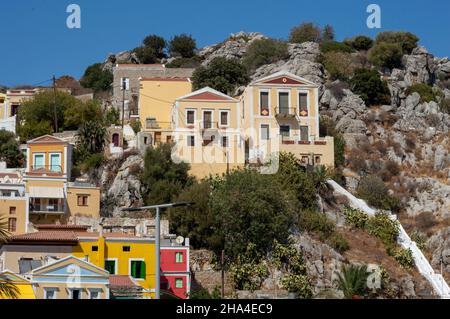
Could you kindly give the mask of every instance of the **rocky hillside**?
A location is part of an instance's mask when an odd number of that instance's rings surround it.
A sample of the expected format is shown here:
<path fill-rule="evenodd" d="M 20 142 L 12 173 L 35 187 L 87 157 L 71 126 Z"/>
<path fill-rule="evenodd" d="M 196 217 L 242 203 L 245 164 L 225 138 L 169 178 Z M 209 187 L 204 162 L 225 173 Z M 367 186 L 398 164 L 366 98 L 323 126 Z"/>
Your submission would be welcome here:
<path fill-rule="evenodd" d="M 351 86 L 344 82 L 331 80 L 330 73 L 321 62 L 321 52 L 319 44 L 311 42 L 288 44 L 288 56 L 277 62 L 260 66 L 251 75 L 251 79 L 259 78 L 283 69 L 319 84 L 321 117 L 332 119 L 336 129 L 345 138 L 345 161 L 342 172 L 348 189 L 354 191 L 364 175 L 374 174 L 382 177 L 390 192 L 401 200 L 402 207 L 399 218 L 409 234 L 416 234 L 423 242 L 424 251 L 435 269 L 439 269 L 442 260 L 446 278 L 450 281 L 450 215 L 450 115 L 442 111 L 439 103 L 450 97 L 450 59 L 436 57 L 420 46 L 413 49 L 410 54 L 403 55 L 401 67 L 379 71 L 379 76 L 387 82 L 390 95 L 390 103 L 368 107 L 362 98 L 353 92 Z M 361 233 L 348 232 L 342 227 L 343 236 L 355 247 L 342 255 L 312 238 L 299 237 L 299 244 L 307 252 L 308 270 L 317 281 L 317 287 L 326 288 L 332 285 L 323 279 L 330 266 L 330 260 L 350 260 L 356 262 L 385 262 L 391 266 L 390 273 L 393 280 L 394 296 L 410 297 L 429 294 L 430 289 L 417 272 L 404 272 L 384 254 L 379 251 L 379 243 Z M 142 202 L 141 186 L 135 174 L 142 166 L 142 160 L 136 155 L 129 158 L 114 169 L 117 175 L 105 171 L 102 178 L 106 190 L 105 207 L 115 208 L 113 214 L 117 214 L 117 207 L 131 205 Z M 202 60 L 202 65 L 206 66 L 216 57 L 222 57 L 242 59 L 250 44 L 256 40 L 266 38 L 261 33 L 239 33 L 232 35 L 223 42 L 200 49 L 198 53 Z M 417 92 L 411 93 L 407 89 L 417 83 L 427 84 L 440 93 L 435 101 L 425 102 Z M 367 52 L 351 53 L 353 64 L 367 59 Z M 136 64 L 136 57 L 129 53 L 119 53 L 120 58 Z M 339 211 L 331 209 L 328 213 L 338 220 Z M 111 66 L 111 56 L 105 66 Z M 238 88 L 236 94 L 243 89 Z"/>

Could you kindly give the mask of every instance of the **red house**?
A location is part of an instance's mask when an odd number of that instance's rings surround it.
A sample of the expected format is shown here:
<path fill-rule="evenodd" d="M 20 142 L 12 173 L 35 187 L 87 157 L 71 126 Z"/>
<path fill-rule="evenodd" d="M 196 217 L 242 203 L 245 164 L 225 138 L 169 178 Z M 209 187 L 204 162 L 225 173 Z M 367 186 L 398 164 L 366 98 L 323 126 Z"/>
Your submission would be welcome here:
<path fill-rule="evenodd" d="M 165 239 L 161 241 L 161 253 L 160 262 L 161 272 L 160 285 L 161 293 L 165 292 L 176 296 L 183 299 L 187 299 L 190 292 L 190 278 L 189 255 L 189 239 L 185 239 L 184 243 L 180 244 L 171 239 Z"/>

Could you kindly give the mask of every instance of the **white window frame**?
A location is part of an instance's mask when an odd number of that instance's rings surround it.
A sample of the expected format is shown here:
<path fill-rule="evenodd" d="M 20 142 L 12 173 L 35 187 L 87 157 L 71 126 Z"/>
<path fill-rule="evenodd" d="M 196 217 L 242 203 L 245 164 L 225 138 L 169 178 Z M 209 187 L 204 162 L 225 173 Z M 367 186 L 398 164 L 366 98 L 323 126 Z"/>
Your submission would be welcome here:
<path fill-rule="evenodd" d="M 195 147 L 196 139 L 195 140 L 195 135 L 187 135 L 186 144 L 187 147 Z M 189 145 L 189 142 L 191 137 L 193 137 L 193 145 Z"/>
<path fill-rule="evenodd" d="M 221 147 L 225 148 L 229 148 L 230 146 L 230 136 L 228 135 L 223 135 L 222 137 L 221 135 L 220 142 Z M 223 142 L 223 140 L 224 136 L 227 140 L 227 145 L 225 146 Z"/>
<path fill-rule="evenodd" d="M 259 89 L 258 96 L 258 108 L 257 112 L 258 116 L 265 118 L 268 117 L 272 116 L 271 103 L 271 90 L 269 89 Z M 267 92 L 268 94 L 268 108 L 269 112 L 267 116 L 262 115 L 261 112 L 261 92 Z"/>
<path fill-rule="evenodd" d="M 222 127 L 229 127 L 230 125 L 230 110 L 226 109 L 220 109 L 219 112 L 219 125 Z M 222 121 L 222 113 L 227 113 L 227 124 L 223 124 Z"/>
<path fill-rule="evenodd" d="M 308 131 L 307 136 L 308 137 L 307 140 L 309 142 L 311 142 L 310 127 L 309 125 L 299 125 L 299 141 L 302 141 L 301 136 L 301 127 L 307 127 Z"/>
<path fill-rule="evenodd" d="M 49 168 L 51 171 L 52 165 L 51 160 L 53 155 L 58 155 L 59 157 L 59 167 L 61 171 L 62 174 L 62 153 L 60 152 L 51 152 L 53 153 L 49 153 Z"/>
<path fill-rule="evenodd" d="M 175 255 L 175 263 L 179 264 L 184 262 L 184 256 L 183 252 L 176 252 Z M 180 254 L 181 254 L 181 262 L 178 262 L 177 259 L 177 255 Z"/>
<path fill-rule="evenodd" d="M 32 168 L 35 169 L 36 169 L 36 167 L 35 163 L 36 163 L 35 159 L 37 155 L 42 155 L 43 157 L 43 168 L 45 168 L 46 158 L 46 153 L 40 152 L 34 152 L 33 155 L 33 159 Z"/>
<path fill-rule="evenodd" d="M 185 287 L 184 288 L 183 278 L 181 277 L 176 277 L 174 281 L 174 288 L 177 289 L 184 289 Z M 177 287 L 177 280 L 181 280 L 181 287 Z"/>
<path fill-rule="evenodd" d="M 271 125 L 267 123 L 261 123 L 260 126 L 260 140 L 265 141 L 269 141 L 271 138 L 270 129 L 271 131 Z M 267 139 L 263 139 L 262 135 L 263 127 L 264 126 L 268 126 L 268 137 Z"/>
<path fill-rule="evenodd" d="M 141 261 L 145 263 L 146 271 L 147 269 L 147 265 L 144 258 L 129 258 L 128 263 L 128 274 L 133 280 L 140 281 L 145 281 L 147 278 L 134 278 L 131 273 L 131 265 L 132 261 Z M 147 275 L 145 276 L 147 277 Z"/>
<path fill-rule="evenodd" d="M 80 294 L 79 295 L 80 298 L 78 299 L 83 299 L 83 288 L 79 287 L 81 288 L 68 288 L 69 294 L 69 299 L 73 299 L 73 291 L 75 290 L 79 290 Z"/>
<path fill-rule="evenodd" d="M 118 258 L 107 258 L 103 261 L 107 262 L 105 261 L 114 261 L 115 263 L 115 271 L 114 275 L 118 275 Z"/>
<path fill-rule="evenodd" d="M 185 111 L 186 126 L 194 125 L 195 127 L 195 122 L 197 118 L 197 110 L 192 108 L 187 108 Z M 194 113 L 194 123 L 188 123 L 188 113 L 189 111 L 193 111 Z"/>
<path fill-rule="evenodd" d="M 125 84 L 125 91 L 129 91 L 130 89 L 130 78 L 128 77 L 121 77 L 120 81 L 120 87 L 122 91 L 123 89 L 123 84 L 124 80 L 126 81 Z"/>
<path fill-rule="evenodd" d="M 214 127 L 213 128 L 214 124 L 214 109 L 202 109 L 202 120 L 201 127 L 204 128 L 204 116 L 205 112 L 211 112 L 211 125 L 213 129 Z"/>
<path fill-rule="evenodd" d="M 103 299 L 101 298 L 102 294 L 102 289 L 100 288 L 90 288 L 86 289 L 88 290 L 88 299 Z M 92 292 L 97 292 L 98 294 L 98 298 L 92 298 Z"/>
<path fill-rule="evenodd" d="M 277 104 L 278 112 L 280 112 L 280 107 L 279 103 L 280 99 L 279 100 L 280 93 L 288 93 L 288 114 L 291 114 L 291 108 L 292 110 L 291 103 L 291 90 L 289 89 L 277 89 Z"/>
<path fill-rule="evenodd" d="M 53 291 L 54 293 L 54 298 L 48 300 L 51 300 L 58 299 L 57 296 L 58 288 L 54 287 L 45 287 L 44 290 L 44 299 L 49 299 L 47 298 L 47 294 L 49 291 Z"/>
<path fill-rule="evenodd" d="M 289 137 L 288 135 L 289 139 L 291 136 L 292 128 L 291 124 L 280 124 L 279 127 L 279 135 L 282 136 L 281 133 L 281 126 L 288 126 L 289 128 Z"/>
<path fill-rule="evenodd" d="M 307 97 L 307 113 L 308 113 L 306 117 L 310 117 L 311 116 L 310 109 L 310 91 L 308 90 L 302 89 L 298 89 L 297 92 L 297 106 L 299 114 L 299 116 L 304 117 L 306 116 L 300 116 L 300 94 L 302 93 L 306 93 Z"/>

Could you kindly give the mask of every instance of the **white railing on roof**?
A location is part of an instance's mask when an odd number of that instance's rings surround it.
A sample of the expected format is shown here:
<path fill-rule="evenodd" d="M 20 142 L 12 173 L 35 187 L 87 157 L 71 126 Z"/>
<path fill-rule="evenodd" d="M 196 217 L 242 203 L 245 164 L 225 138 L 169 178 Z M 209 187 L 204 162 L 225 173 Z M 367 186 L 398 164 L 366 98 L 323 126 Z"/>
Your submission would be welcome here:
<path fill-rule="evenodd" d="M 437 295 L 444 299 L 450 299 L 450 288 L 442 275 L 436 273 L 422 252 L 417 246 L 417 244 L 413 241 L 411 239 L 400 223 L 399 224 L 399 231 L 398 242 L 403 248 L 411 250 L 416 267 L 422 276 L 430 283 Z M 347 197 L 350 202 L 352 207 L 359 209 L 370 216 L 375 216 L 376 210 L 367 205 L 365 201 L 354 196 L 339 184 L 333 180 L 327 180 L 328 184 L 332 186 L 336 192 Z M 395 215 L 391 214 L 390 219 L 397 220 Z"/>

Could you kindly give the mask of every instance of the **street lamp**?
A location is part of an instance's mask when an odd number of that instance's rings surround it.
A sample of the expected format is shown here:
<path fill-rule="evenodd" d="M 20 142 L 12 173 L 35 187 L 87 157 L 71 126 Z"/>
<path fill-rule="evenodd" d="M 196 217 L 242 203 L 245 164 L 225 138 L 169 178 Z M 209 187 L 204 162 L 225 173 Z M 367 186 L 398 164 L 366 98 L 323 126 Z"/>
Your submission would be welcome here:
<path fill-rule="evenodd" d="M 187 206 L 191 206 L 195 204 L 194 202 L 183 201 L 179 202 L 163 204 L 147 206 L 127 208 L 123 208 L 122 211 L 127 212 L 134 212 L 155 209 L 156 213 L 155 220 L 155 243 L 156 249 L 155 247 L 156 252 L 155 269 L 155 293 L 156 299 L 160 299 L 160 210 L 166 208 Z"/>

